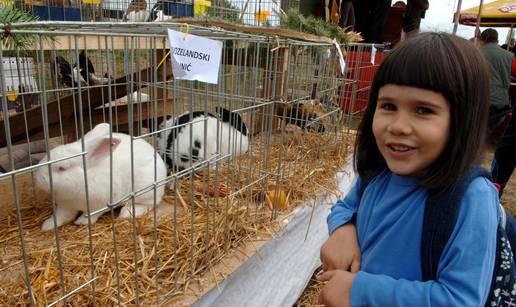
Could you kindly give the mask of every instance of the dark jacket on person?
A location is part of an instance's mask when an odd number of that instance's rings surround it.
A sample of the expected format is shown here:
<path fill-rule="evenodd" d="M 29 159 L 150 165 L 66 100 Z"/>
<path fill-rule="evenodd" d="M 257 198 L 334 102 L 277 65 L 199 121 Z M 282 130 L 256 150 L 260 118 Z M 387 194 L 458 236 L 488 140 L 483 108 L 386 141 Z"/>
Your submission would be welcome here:
<path fill-rule="evenodd" d="M 491 75 L 490 84 L 490 102 L 492 107 L 499 109 L 510 107 L 509 93 L 511 73 L 511 66 L 514 55 L 510 52 L 501 48 L 495 43 L 488 43 L 481 47 L 480 50 L 488 63 L 489 63 Z"/>

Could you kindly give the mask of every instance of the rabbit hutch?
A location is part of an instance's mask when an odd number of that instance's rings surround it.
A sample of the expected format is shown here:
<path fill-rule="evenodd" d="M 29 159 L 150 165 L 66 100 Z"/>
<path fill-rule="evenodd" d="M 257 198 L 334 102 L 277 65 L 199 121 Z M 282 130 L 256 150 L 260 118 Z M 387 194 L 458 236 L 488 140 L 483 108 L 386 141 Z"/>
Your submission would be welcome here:
<path fill-rule="evenodd" d="M 336 193 L 340 187 L 335 177 L 345 169 L 353 137 L 348 125 L 355 115 L 349 106 L 360 90 L 359 67 L 376 67 L 383 47 L 350 42 L 338 43 L 344 64 L 339 64 L 339 51 L 331 40 L 325 37 L 276 28 L 260 28 L 247 25 L 190 20 L 188 28 L 182 23 L 140 23 L 130 25 L 119 23 L 38 22 L 3 26 L 4 33 L 24 38 L 30 48 L 21 48 L 5 43 L 0 46 L 2 100 L 0 104 L 0 260 L 0 305 L 189 305 L 201 294 L 214 287 L 233 271 L 223 261 L 251 242 L 267 242 L 283 229 L 301 207 L 315 208 L 322 198 Z M 174 47 L 169 44 L 168 29 L 183 33 L 185 41 L 192 37 L 207 38 L 221 43 L 221 55 L 216 84 L 182 79 L 173 72 Z M 231 1 L 211 1 L 212 8 L 223 7 Z M 147 200 L 144 213 L 138 211 L 145 196 Z M 240 1 L 238 5 L 255 5 L 254 1 Z M 373 48 L 379 58 L 370 59 Z"/>
<path fill-rule="evenodd" d="M 278 26 L 280 22 L 280 13 L 299 8 L 299 0 L 39 0 L 12 0 L 6 2 L 10 5 L 30 12 L 41 20 L 66 21 L 84 21 L 142 22 L 162 21 L 180 17 L 205 17 L 222 19 L 237 23 L 255 26 Z"/>

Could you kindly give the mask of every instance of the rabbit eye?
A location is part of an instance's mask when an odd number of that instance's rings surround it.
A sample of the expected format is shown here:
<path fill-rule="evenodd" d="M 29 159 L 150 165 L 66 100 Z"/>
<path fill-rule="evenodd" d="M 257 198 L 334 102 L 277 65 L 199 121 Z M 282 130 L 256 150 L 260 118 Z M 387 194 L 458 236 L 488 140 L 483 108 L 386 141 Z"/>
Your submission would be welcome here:
<path fill-rule="evenodd" d="M 65 167 L 61 166 L 59 166 L 58 168 L 58 172 L 59 170 L 60 172 L 65 170 Z"/>

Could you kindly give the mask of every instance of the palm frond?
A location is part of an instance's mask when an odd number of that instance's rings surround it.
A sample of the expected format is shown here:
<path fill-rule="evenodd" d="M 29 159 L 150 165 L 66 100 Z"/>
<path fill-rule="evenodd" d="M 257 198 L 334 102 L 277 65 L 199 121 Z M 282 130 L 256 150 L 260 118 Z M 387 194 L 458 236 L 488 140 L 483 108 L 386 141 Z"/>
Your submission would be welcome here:
<path fill-rule="evenodd" d="M 15 8 L 10 8 L 2 7 L 0 10 L 0 23 L 4 24 L 4 33 L 0 35 L 1 37 L 1 42 L 6 49 L 18 49 L 24 50 L 32 48 L 33 44 L 35 40 L 36 36 L 31 34 L 23 34 L 10 32 L 8 28 L 9 24 L 29 22 L 33 22 L 39 20 L 38 17 L 31 14 L 22 10 Z"/>

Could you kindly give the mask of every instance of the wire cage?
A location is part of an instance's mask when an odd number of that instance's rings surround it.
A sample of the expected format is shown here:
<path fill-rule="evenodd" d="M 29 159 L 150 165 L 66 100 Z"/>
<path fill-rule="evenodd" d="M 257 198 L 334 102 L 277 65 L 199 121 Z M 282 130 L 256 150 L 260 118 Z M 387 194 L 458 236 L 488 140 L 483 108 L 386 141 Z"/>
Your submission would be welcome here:
<path fill-rule="evenodd" d="M 35 72 L 33 60 L 32 58 L 20 57 L 5 57 L 2 62 L 2 70 L 4 73 L 6 90 L 2 93 L 6 95 L 8 103 L 7 109 L 9 114 L 20 112 L 22 111 L 24 107 L 29 108 L 38 103 L 38 97 L 34 93 L 38 90 L 35 78 Z M 3 108 L 0 108 L 0 115 L 3 112 Z"/>
<path fill-rule="evenodd" d="M 332 190 L 332 177 L 344 163 L 350 144 L 343 111 L 342 90 L 349 81 L 341 74 L 335 49 L 331 44 L 307 42 L 191 26 L 190 34 L 222 41 L 223 45 L 218 85 L 173 79 L 166 33 L 167 28 L 180 30 L 180 24 L 142 24 L 130 27 L 115 23 L 87 23 L 45 22 L 12 26 L 11 32 L 32 37 L 32 50 L 0 49 L 0 60 L 6 65 L 0 72 L 1 108 L 8 111 L 13 79 L 29 89 L 15 92 L 22 106 L 10 112 L 2 112 L 0 124 L 0 234 L 2 267 L 0 277 L 0 305 L 59 305 L 157 305 L 180 296 L 188 284 L 241 242 L 266 230 L 275 217 L 301 204 L 321 190 Z"/>
<path fill-rule="evenodd" d="M 187 0 L 110 0 L 102 2 L 100 8 L 104 21 L 140 22 L 153 21 L 165 21 L 172 18 L 200 16 L 205 13 L 208 4 L 201 1 Z"/>
<path fill-rule="evenodd" d="M 210 16 L 217 17 L 237 23 L 241 23 L 254 26 L 275 27 L 280 25 L 281 19 L 281 15 L 292 9 L 299 10 L 300 0 L 224 0 L 214 0 L 212 1 L 200 1 L 210 3 L 205 13 L 206 16 Z"/>
<path fill-rule="evenodd" d="M 29 12 L 40 20 L 68 21 L 95 20 L 99 20 L 99 16 L 96 15 L 98 4 L 91 3 L 90 1 L 98 1 L 96 0 L 17 0 L 10 0 L 2 2 L 1 6 L 6 7 L 13 7 L 24 10 Z"/>
<path fill-rule="evenodd" d="M 290 9 L 299 9 L 299 0 L 13 0 L 2 3 L 2 5 L 13 6 L 29 11 L 41 20 L 68 21 L 107 21 L 136 22 L 169 21 L 174 18 L 193 17 L 203 18 L 210 17 L 253 26 L 278 26 L 280 22 L 280 16 Z"/>

